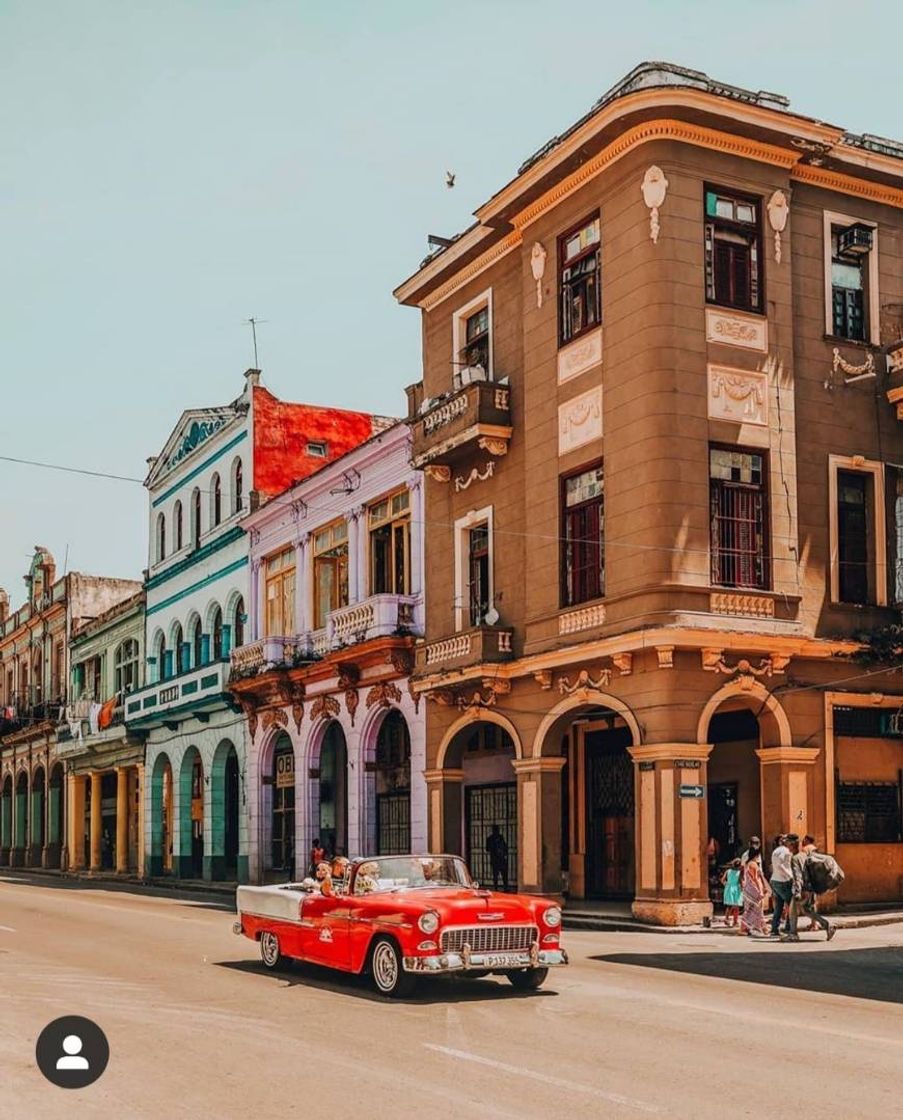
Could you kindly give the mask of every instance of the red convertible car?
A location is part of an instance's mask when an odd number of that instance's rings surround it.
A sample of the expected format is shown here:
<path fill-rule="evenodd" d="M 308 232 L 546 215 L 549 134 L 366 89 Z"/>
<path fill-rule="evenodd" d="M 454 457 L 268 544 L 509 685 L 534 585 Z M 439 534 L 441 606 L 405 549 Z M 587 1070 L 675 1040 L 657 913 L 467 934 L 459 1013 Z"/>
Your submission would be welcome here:
<path fill-rule="evenodd" d="M 472 879 L 463 860 L 456 856 L 410 855 L 352 860 L 346 879 L 327 894 L 310 882 L 258 887 L 242 886 L 237 889 L 238 916 L 233 930 L 259 942 L 263 963 L 272 970 L 288 957 L 355 973 L 368 972 L 377 991 L 388 996 L 406 995 L 419 976 L 454 975 L 474 977 L 503 973 L 516 989 L 539 989 L 551 967 L 567 964 L 567 956 L 560 944 L 561 909 L 550 900 L 481 889 Z"/>

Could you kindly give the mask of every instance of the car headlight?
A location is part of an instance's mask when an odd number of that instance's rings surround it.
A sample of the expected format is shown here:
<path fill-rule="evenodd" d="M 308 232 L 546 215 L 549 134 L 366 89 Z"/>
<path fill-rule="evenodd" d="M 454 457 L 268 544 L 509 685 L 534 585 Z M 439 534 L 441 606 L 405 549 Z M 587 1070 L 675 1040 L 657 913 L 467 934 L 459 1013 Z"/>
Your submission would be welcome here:
<path fill-rule="evenodd" d="M 562 917 L 562 913 L 560 908 L 556 906 L 552 906 L 545 911 L 543 918 L 546 925 L 550 927 L 558 927 L 561 923 Z"/>
<path fill-rule="evenodd" d="M 432 911 L 426 911 L 418 920 L 418 926 L 421 931 L 427 934 L 432 934 L 438 929 L 440 922 L 439 915 Z"/>

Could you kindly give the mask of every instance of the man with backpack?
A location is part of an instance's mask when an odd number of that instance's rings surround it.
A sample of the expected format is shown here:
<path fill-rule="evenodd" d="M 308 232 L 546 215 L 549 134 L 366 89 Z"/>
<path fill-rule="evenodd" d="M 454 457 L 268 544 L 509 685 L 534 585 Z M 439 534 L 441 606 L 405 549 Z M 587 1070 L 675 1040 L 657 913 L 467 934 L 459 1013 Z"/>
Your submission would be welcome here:
<path fill-rule="evenodd" d="M 806 835 L 801 846 L 798 835 L 792 834 L 786 837 L 786 843 L 791 852 L 792 894 L 790 909 L 790 932 L 781 936 L 783 940 L 800 941 L 797 929 L 800 913 L 804 913 L 811 918 L 813 927 L 817 925 L 825 930 L 828 942 L 833 939 L 837 929 L 817 909 L 817 896 L 838 888 L 844 880 L 844 873 L 832 856 L 817 852 L 814 838 Z"/>

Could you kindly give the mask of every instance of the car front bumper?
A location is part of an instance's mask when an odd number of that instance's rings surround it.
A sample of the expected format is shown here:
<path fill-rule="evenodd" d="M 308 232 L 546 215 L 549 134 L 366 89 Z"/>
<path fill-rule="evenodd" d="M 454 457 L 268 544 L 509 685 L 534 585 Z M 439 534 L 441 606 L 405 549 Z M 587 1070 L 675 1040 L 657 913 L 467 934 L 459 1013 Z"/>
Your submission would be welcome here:
<path fill-rule="evenodd" d="M 486 971 L 495 972 L 517 970 L 527 968 L 541 968 L 558 967 L 568 964 L 567 953 L 562 949 L 539 950 L 535 947 L 526 951 L 501 953 L 472 953 L 465 947 L 464 951 L 432 954 L 427 956 L 405 957 L 402 962 L 405 971 L 419 974 L 436 975 L 473 971 Z"/>

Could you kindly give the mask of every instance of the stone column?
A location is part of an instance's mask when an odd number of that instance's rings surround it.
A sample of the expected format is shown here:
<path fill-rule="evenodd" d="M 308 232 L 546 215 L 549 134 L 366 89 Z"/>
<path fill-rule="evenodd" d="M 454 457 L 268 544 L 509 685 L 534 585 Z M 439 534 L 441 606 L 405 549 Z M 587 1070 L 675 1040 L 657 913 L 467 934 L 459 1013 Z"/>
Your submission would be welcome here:
<path fill-rule="evenodd" d="M 246 638 L 246 642 L 252 642 L 263 636 L 265 630 L 264 619 L 259 615 L 260 593 L 260 578 L 261 562 L 260 558 L 255 556 L 251 561 L 249 577 L 249 602 L 248 606 L 249 632 Z"/>
<path fill-rule="evenodd" d="M 310 606 L 307 596 L 306 573 L 309 555 L 309 533 L 303 533 L 295 543 L 295 616 L 294 623 L 296 635 L 302 635 L 312 628 L 310 616 Z M 264 628 L 261 623 L 261 634 Z"/>
<path fill-rule="evenodd" d="M 707 761 L 712 748 L 710 744 L 668 743 L 643 745 L 627 748 L 635 764 L 636 846 L 636 894 L 632 909 L 634 916 L 651 924 L 670 925 L 696 924 L 713 914 L 708 892 L 706 849 L 708 828 L 707 815 Z"/>
<path fill-rule="evenodd" d="M 70 870 L 84 870 L 86 866 L 84 834 L 87 779 L 85 775 L 69 775 L 69 810 L 67 816 L 67 823 L 69 835 L 68 845 L 70 856 Z"/>
<path fill-rule="evenodd" d="M 757 749 L 756 753 L 760 761 L 760 773 L 763 843 L 768 845 L 776 834 L 795 831 L 801 838 L 815 829 L 813 809 L 813 767 L 821 751 L 818 747 L 789 747 L 776 746 Z M 833 775 L 828 775 L 829 780 L 833 781 Z"/>
<path fill-rule="evenodd" d="M 434 853 L 462 854 L 463 822 L 463 789 L 464 771 L 459 769 L 431 769 L 424 772 L 428 798 L 428 838 L 430 851 Z"/>
<path fill-rule="evenodd" d="M 137 866 L 136 870 L 139 877 L 143 878 L 145 874 L 145 844 L 146 814 L 144 781 L 145 777 L 145 769 L 142 763 L 135 767 L 135 776 L 137 811 L 137 840 L 136 844 L 137 856 Z"/>
<path fill-rule="evenodd" d="M 560 898 L 562 893 L 561 858 L 561 835 L 562 803 L 561 772 L 567 761 L 563 755 L 515 760 L 512 764 L 517 776 L 518 792 L 518 888 L 532 894 L 544 894 Z"/>
<path fill-rule="evenodd" d="M 119 767 L 116 772 L 117 778 L 116 835 L 116 864 L 115 869 L 118 874 L 125 874 L 128 870 L 129 808 L 128 785 L 129 771 L 124 767 Z"/>
<path fill-rule="evenodd" d="M 92 771 L 90 775 L 91 785 L 90 841 L 90 868 L 91 872 L 101 870 L 102 856 L 101 852 L 102 844 L 102 807 L 101 803 L 102 775 L 99 771 Z"/>

